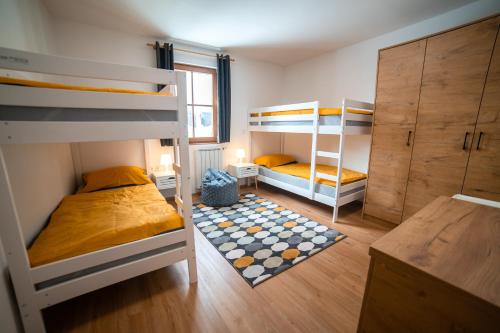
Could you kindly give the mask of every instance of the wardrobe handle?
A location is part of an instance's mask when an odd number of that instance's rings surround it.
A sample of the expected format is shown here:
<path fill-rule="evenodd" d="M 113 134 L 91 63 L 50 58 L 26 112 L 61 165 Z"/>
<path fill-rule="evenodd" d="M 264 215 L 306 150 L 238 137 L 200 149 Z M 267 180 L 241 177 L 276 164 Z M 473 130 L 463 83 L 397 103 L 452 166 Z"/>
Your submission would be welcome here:
<path fill-rule="evenodd" d="M 480 150 L 480 145 L 481 139 L 484 133 L 481 131 L 479 135 L 478 141 L 477 144 L 476 150 Z"/>
<path fill-rule="evenodd" d="M 411 129 L 408 133 L 407 141 L 406 145 L 409 146 L 410 146 L 410 140 L 412 132 Z"/>
<path fill-rule="evenodd" d="M 464 150 L 468 149 L 466 147 L 468 135 L 471 133 L 467 132 L 466 131 L 465 135 L 462 149 Z"/>

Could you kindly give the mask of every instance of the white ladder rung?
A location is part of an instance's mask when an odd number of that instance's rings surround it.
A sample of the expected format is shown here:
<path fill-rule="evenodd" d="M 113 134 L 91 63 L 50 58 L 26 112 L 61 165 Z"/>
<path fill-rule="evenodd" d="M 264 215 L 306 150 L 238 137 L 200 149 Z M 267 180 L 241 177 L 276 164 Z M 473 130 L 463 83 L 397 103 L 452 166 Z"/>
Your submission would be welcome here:
<path fill-rule="evenodd" d="M 317 172 L 316 175 L 316 177 L 323 179 L 325 179 L 337 182 L 338 181 L 338 177 L 333 175 L 328 174 L 319 172 Z"/>
<path fill-rule="evenodd" d="M 334 159 L 338 159 L 339 158 L 339 154 L 335 152 L 319 151 L 317 151 L 317 156 L 326 157 Z"/>
<path fill-rule="evenodd" d="M 177 205 L 178 208 L 183 208 L 184 205 L 183 201 L 180 197 L 180 196 L 176 194 L 175 197 L 175 201 Z"/>

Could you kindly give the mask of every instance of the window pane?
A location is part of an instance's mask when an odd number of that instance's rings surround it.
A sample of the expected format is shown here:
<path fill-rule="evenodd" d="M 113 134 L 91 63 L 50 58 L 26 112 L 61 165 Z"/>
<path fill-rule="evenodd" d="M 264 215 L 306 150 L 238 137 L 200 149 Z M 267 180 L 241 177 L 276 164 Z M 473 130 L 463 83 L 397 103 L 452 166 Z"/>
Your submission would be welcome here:
<path fill-rule="evenodd" d="M 192 101 L 192 78 L 192 72 L 183 70 L 177 70 L 175 71 L 187 73 L 186 74 L 186 88 L 187 100 L 187 104 L 193 104 Z"/>
<path fill-rule="evenodd" d="M 212 75 L 210 74 L 198 72 L 193 72 L 193 78 L 194 100 L 193 104 L 197 104 L 212 105 L 213 101 L 213 84 Z"/>
<path fill-rule="evenodd" d="M 193 117 L 192 106 L 187 106 L 188 114 L 188 134 L 189 138 L 192 138 L 193 136 Z"/>
<path fill-rule="evenodd" d="M 196 137 L 214 137 L 213 124 L 213 107 L 198 106 L 194 106 L 195 118 L 195 133 Z"/>
<path fill-rule="evenodd" d="M 192 91 L 192 72 L 185 72 L 188 74 L 186 74 L 187 94 L 187 104 L 193 104 L 192 99 L 193 96 Z"/>

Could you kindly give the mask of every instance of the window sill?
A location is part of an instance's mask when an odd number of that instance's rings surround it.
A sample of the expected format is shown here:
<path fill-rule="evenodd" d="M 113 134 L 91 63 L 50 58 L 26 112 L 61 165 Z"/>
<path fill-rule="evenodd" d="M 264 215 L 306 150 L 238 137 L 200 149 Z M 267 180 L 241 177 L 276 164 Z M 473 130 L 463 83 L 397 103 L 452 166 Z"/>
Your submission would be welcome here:
<path fill-rule="evenodd" d="M 197 141 L 193 142 L 189 142 L 189 145 L 209 145 L 220 144 L 216 141 Z"/>

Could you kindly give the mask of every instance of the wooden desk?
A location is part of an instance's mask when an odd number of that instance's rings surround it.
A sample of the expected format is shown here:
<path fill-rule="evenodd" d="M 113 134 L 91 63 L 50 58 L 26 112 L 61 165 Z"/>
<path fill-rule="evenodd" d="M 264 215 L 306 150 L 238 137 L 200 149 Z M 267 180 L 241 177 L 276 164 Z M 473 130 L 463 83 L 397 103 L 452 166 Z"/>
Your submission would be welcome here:
<path fill-rule="evenodd" d="M 372 244 L 370 248 L 371 261 L 359 324 L 357 332 L 500 332 L 500 209 L 463 201 L 446 197 L 439 197 L 415 215 L 386 235 Z"/>

